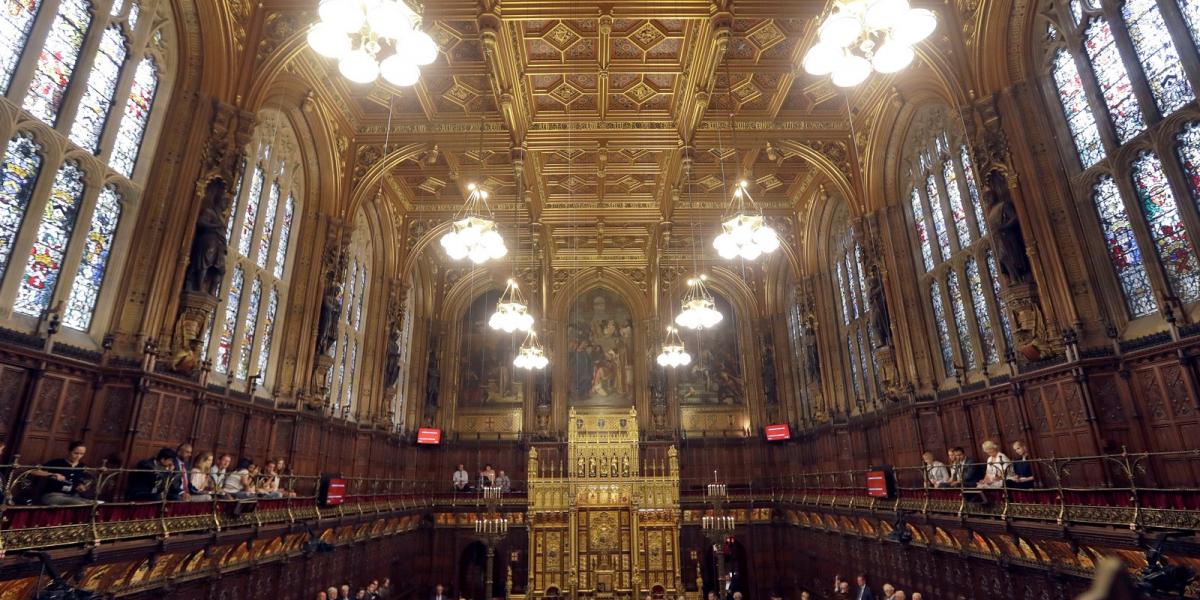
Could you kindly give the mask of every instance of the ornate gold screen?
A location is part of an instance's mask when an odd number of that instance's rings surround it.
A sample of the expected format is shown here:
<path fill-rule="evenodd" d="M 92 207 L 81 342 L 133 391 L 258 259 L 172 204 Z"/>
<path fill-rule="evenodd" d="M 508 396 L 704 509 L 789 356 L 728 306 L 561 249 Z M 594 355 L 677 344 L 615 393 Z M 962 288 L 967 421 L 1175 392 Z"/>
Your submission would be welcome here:
<path fill-rule="evenodd" d="M 577 414 L 573 408 L 570 413 L 567 462 L 564 469 L 551 471 L 540 465 L 536 448 L 529 452 L 529 530 L 531 558 L 529 598 L 541 598 L 555 594 L 580 598 L 619 599 L 640 598 L 657 588 L 670 597 L 682 593 L 679 548 L 679 473 L 676 449 L 668 449 L 668 464 L 658 470 L 646 470 L 640 463 L 637 417 L 635 409 Z"/>

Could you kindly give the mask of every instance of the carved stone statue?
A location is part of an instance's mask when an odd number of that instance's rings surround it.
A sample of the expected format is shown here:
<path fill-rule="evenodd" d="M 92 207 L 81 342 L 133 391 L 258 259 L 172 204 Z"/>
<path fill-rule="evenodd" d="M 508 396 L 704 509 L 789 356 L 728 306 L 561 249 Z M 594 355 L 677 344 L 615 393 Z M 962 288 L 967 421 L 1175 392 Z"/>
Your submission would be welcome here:
<path fill-rule="evenodd" d="M 225 272 L 225 261 L 228 241 L 226 237 L 226 211 L 228 202 L 225 193 L 227 185 L 222 177 L 214 177 L 207 182 L 204 197 L 196 223 L 185 281 L 185 292 L 206 293 L 216 297 L 220 292 L 220 288 Z"/>
<path fill-rule="evenodd" d="M 764 397 L 767 404 L 771 405 L 776 404 L 778 400 L 777 393 L 777 380 L 775 366 L 773 342 L 769 334 L 764 334 L 761 339 L 761 348 L 762 376 Z"/>
<path fill-rule="evenodd" d="M 664 368 L 654 365 L 651 370 L 650 384 L 651 398 L 652 404 L 657 405 L 666 405 L 666 376 Z"/>
<path fill-rule="evenodd" d="M 322 300 L 318 322 L 317 355 L 329 355 L 333 349 L 337 334 L 337 325 L 342 313 L 341 283 L 335 280 L 327 282 Z"/>
<path fill-rule="evenodd" d="M 1028 282 L 1031 272 L 1031 267 L 1026 253 L 1024 240 L 1016 210 L 1011 198 L 1006 177 L 999 169 L 993 169 L 988 175 L 985 195 L 987 199 L 987 207 L 986 222 L 992 237 L 992 247 L 999 267 L 1011 284 Z"/>
<path fill-rule="evenodd" d="M 551 403 L 551 387 L 550 376 L 548 372 L 543 372 L 538 378 L 535 389 L 535 398 L 537 406 L 549 406 Z"/>
<path fill-rule="evenodd" d="M 871 326 L 875 336 L 876 347 L 886 347 L 891 345 L 890 315 L 883 283 L 883 279 L 877 265 L 870 267 L 867 283 L 867 292 L 871 309 Z"/>
<path fill-rule="evenodd" d="M 819 351 L 817 341 L 817 336 L 815 330 L 810 326 L 804 335 L 806 360 L 806 372 L 809 380 L 813 382 L 819 382 L 821 378 L 820 369 Z"/>
<path fill-rule="evenodd" d="M 384 376 L 385 384 L 385 389 L 389 389 L 396 385 L 400 376 L 402 348 L 401 347 L 401 335 L 400 328 L 394 323 L 389 332 L 387 351 Z"/>
<path fill-rule="evenodd" d="M 426 405 L 432 407 L 436 407 L 438 403 L 440 383 L 440 373 L 437 360 L 436 348 L 437 348 L 436 340 L 431 338 L 426 377 Z"/>

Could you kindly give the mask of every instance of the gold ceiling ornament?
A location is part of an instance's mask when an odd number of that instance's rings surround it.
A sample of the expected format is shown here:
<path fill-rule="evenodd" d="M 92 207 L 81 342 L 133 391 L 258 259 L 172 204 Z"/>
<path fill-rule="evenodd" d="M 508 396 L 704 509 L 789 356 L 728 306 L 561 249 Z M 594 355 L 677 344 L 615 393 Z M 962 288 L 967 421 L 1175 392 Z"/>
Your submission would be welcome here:
<path fill-rule="evenodd" d="M 715 306 L 715 301 L 706 286 L 707 276 L 702 274 L 687 280 L 688 289 L 681 303 L 681 311 L 675 318 L 676 324 L 689 329 L 698 330 L 712 328 L 722 321 L 723 315 Z"/>
<path fill-rule="evenodd" d="M 908 66 L 915 57 L 913 46 L 926 38 L 937 28 L 937 16 L 930 10 L 910 7 L 907 0 L 850 0 L 837 2 L 818 30 L 819 42 L 807 52 L 803 60 L 803 67 L 809 74 L 817 76 L 830 75 L 833 83 L 840 87 L 854 87 L 866 79 L 873 70 L 885 74 L 898 72 Z"/>
<path fill-rule="evenodd" d="M 487 201 L 489 193 L 475 183 L 468 183 L 469 196 L 451 224 L 452 229 L 441 237 L 440 242 L 449 257 L 454 260 L 468 258 L 475 264 L 482 264 L 488 261 L 503 258 L 508 252 L 505 242 L 498 232 L 497 224 Z"/>
<path fill-rule="evenodd" d="M 686 366 L 691 363 L 691 355 L 686 352 L 685 346 L 676 328 L 669 325 L 666 329 L 667 333 L 661 348 L 661 350 L 656 359 L 657 363 L 662 367 L 671 368 Z"/>
<path fill-rule="evenodd" d="M 312 25 L 307 35 L 308 44 L 321 55 L 338 60 L 339 71 L 350 81 L 362 84 L 374 83 L 381 74 L 388 82 L 398 86 L 412 86 L 420 78 L 420 68 L 436 61 L 439 50 L 432 38 L 420 29 L 421 17 L 403 0 L 321 0 L 318 11 L 319 21 Z"/>
<path fill-rule="evenodd" d="M 549 361 L 535 331 L 530 328 L 513 361 L 514 366 L 521 369 L 532 370 L 539 370 L 543 369 L 548 365 Z"/>
<path fill-rule="evenodd" d="M 496 309 L 489 319 L 489 326 L 495 330 L 502 330 L 509 334 L 518 331 L 532 332 L 534 321 L 533 317 L 528 311 L 528 304 L 515 278 L 510 278 L 504 291 L 497 303 Z"/>

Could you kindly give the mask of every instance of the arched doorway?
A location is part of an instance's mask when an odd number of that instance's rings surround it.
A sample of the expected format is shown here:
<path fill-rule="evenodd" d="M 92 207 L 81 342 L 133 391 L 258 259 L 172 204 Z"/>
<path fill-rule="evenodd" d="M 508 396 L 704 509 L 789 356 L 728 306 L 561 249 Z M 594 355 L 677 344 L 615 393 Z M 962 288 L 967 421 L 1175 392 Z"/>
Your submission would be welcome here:
<path fill-rule="evenodd" d="M 488 596 L 485 592 L 486 562 L 486 547 L 482 542 L 476 541 L 466 546 L 461 552 L 458 563 L 457 595 L 468 600 L 487 600 Z"/>
<path fill-rule="evenodd" d="M 729 537 L 724 543 L 714 544 L 706 541 L 703 557 L 702 569 L 704 581 L 704 592 L 706 597 L 709 592 L 717 592 L 719 600 L 724 600 L 734 592 L 741 591 L 745 595 L 749 586 L 750 576 L 745 546 L 735 538 Z M 718 554 L 723 554 L 724 576 L 717 573 Z M 733 577 L 727 586 L 725 580 L 729 576 Z"/>

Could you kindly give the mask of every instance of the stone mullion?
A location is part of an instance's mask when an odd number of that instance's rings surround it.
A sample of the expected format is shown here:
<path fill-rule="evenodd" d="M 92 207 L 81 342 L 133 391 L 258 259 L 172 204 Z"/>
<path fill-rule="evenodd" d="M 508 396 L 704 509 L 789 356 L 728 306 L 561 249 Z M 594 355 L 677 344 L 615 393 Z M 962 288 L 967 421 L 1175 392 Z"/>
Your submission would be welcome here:
<path fill-rule="evenodd" d="M 1093 116 L 1096 120 L 1101 139 L 1106 149 L 1105 156 L 1098 164 L 1111 160 L 1112 155 L 1122 145 L 1115 128 L 1114 121 L 1105 100 L 1090 58 L 1083 49 L 1086 29 L 1092 16 L 1085 12 L 1081 24 L 1066 31 L 1059 31 L 1067 41 L 1067 51 L 1074 61 Z M 1113 24 L 1109 21 L 1110 29 Z"/>
<path fill-rule="evenodd" d="M 1117 2 L 1101 3 L 1103 14 L 1108 21 L 1112 32 L 1114 43 L 1131 82 L 1134 94 L 1142 110 L 1148 130 L 1162 120 L 1166 115 L 1161 114 L 1142 68 L 1140 60 L 1127 29 L 1127 25 Z"/>

